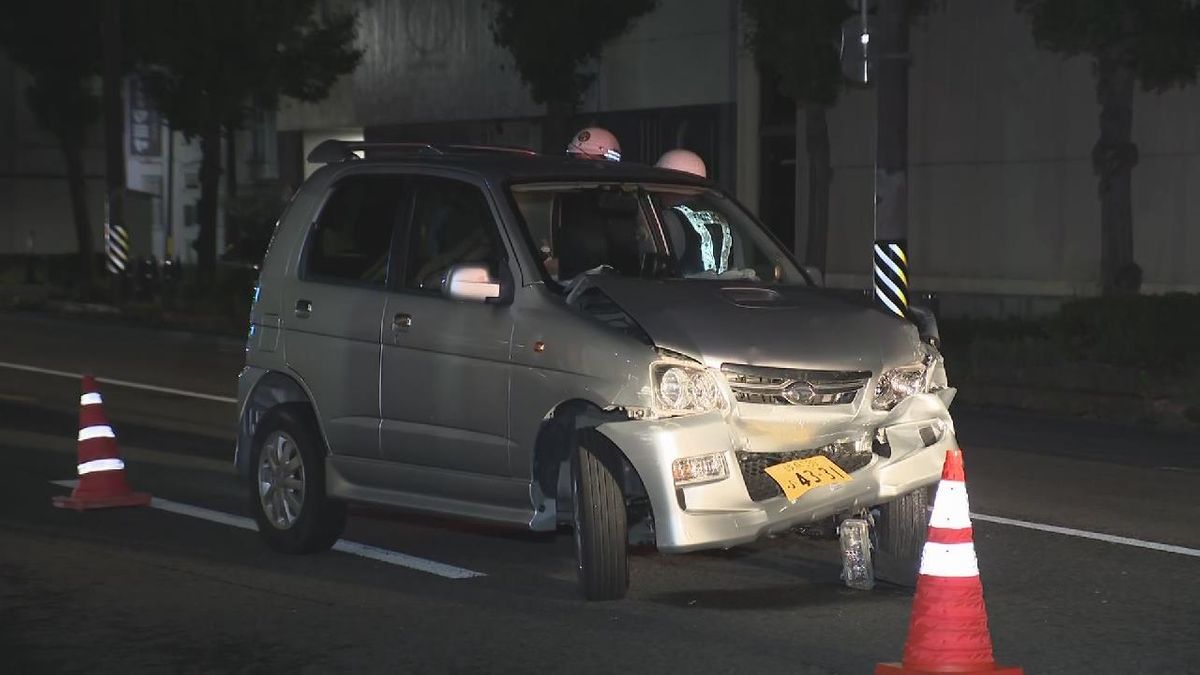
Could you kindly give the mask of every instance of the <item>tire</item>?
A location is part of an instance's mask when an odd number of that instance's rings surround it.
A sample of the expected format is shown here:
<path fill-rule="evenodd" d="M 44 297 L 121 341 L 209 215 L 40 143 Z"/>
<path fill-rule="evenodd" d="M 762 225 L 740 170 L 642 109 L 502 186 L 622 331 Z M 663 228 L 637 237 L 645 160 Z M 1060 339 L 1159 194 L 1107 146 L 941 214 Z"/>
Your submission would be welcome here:
<path fill-rule="evenodd" d="M 304 405 L 284 404 L 269 411 L 260 421 L 252 443 L 248 489 L 251 509 L 260 534 L 270 548 L 283 553 L 296 554 L 312 553 L 329 549 L 341 535 L 346 521 L 346 505 L 326 497 L 324 465 L 326 450 L 310 408 Z"/>
<path fill-rule="evenodd" d="M 907 586 L 915 585 L 923 549 L 927 535 L 929 518 L 928 509 L 930 503 L 929 488 L 920 488 L 879 506 L 875 517 L 876 539 L 876 578 Z"/>
<path fill-rule="evenodd" d="M 628 526 L 624 495 L 612 468 L 618 459 L 580 445 L 572 468 L 574 537 L 580 586 L 583 596 L 590 601 L 621 599 L 625 596 L 629 585 L 628 566 Z"/>

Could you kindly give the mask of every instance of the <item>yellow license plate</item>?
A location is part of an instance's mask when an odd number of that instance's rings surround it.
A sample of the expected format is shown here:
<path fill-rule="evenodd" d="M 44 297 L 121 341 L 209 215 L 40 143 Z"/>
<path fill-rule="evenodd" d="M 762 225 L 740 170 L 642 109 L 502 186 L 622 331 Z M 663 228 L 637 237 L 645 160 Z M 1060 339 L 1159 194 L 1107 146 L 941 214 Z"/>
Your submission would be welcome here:
<path fill-rule="evenodd" d="M 788 499 L 794 501 L 813 488 L 836 484 L 850 481 L 852 477 L 826 457 L 819 455 L 803 459 L 794 460 L 766 467 L 765 472 L 777 482 Z"/>

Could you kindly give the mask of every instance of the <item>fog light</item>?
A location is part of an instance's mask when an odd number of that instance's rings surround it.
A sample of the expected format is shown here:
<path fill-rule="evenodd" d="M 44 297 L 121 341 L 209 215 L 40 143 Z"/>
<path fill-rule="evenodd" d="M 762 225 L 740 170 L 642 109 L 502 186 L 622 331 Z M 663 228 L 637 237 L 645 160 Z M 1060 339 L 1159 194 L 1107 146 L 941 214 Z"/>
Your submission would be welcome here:
<path fill-rule="evenodd" d="M 672 462 L 672 472 L 675 485 L 680 486 L 715 481 L 728 477 L 728 469 L 724 453 L 714 453 L 705 455 L 677 459 Z"/>

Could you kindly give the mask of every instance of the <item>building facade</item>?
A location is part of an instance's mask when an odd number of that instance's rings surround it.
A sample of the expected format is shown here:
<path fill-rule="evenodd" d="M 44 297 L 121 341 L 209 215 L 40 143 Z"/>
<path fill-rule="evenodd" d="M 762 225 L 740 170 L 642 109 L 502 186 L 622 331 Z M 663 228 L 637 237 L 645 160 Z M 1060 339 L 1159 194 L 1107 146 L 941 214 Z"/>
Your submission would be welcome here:
<path fill-rule="evenodd" d="M 1091 64 L 1083 58 L 1065 60 L 1035 47 L 1026 21 L 1006 2 L 963 0 L 946 4 L 913 27 L 910 102 L 909 236 L 913 288 L 941 293 L 948 309 L 976 313 L 1031 313 L 1051 308 L 1064 299 L 1099 291 L 1099 205 L 1090 156 L 1099 131 Z M 687 146 L 703 154 L 719 183 L 731 189 L 803 258 L 807 173 L 802 116 L 757 71 L 742 39 L 744 29 L 736 0 L 661 0 L 657 9 L 608 46 L 593 67 L 598 79 L 580 107 L 579 124 L 597 122 L 618 133 L 629 161 L 651 161 L 669 147 Z M 441 140 L 537 145 L 543 109 L 532 103 L 509 58 L 491 39 L 487 5 L 467 0 L 407 0 L 351 3 L 359 13 L 364 63 L 325 104 L 284 109 L 278 125 L 306 149 L 329 135 L 385 140 Z M 1134 135 L 1142 156 L 1134 174 L 1135 257 L 1145 273 L 1144 291 L 1200 291 L 1200 230 L 1200 196 L 1188 188 L 1200 175 L 1200 88 L 1136 94 Z M 850 88 L 829 115 L 834 170 L 827 277 L 832 286 L 866 288 L 870 285 L 873 202 L 875 103 L 874 90 Z"/>
<path fill-rule="evenodd" d="M 198 143 L 173 130 L 143 94 L 135 78 L 128 78 L 123 86 L 124 108 L 123 140 L 126 163 L 126 217 L 133 257 L 176 258 L 187 265 L 195 263 L 198 255 L 192 245 L 199 233 L 197 205 L 201 193 L 198 178 L 201 156 Z M 30 82 L 29 75 L 0 55 L 0 168 L 0 256 L 43 256 L 71 254 L 78 249 L 63 157 L 58 140 L 39 125 L 26 103 L 24 91 Z M 259 114 L 234 135 L 234 184 L 243 194 L 278 180 L 278 147 L 273 114 Z M 104 132 L 100 121 L 88 129 L 82 154 L 88 218 L 93 230 L 93 250 L 102 253 L 106 190 Z M 219 251 L 224 251 L 237 235 L 226 225 L 225 209 L 220 209 L 217 233 Z M 229 137 L 223 139 L 222 203 L 229 202 Z"/>
<path fill-rule="evenodd" d="M 332 96 L 321 104 L 284 106 L 277 124 L 297 156 L 328 137 L 508 144 L 538 147 L 545 107 L 534 104 L 506 52 L 494 44 L 490 28 L 491 11 L 487 4 L 472 0 L 403 0 L 347 3 L 359 14 L 359 46 L 365 51 L 362 65 L 336 87 Z M 739 79 L 757 78 L 749 58 L 740 47 L 740 18 L 736 2 L 729 0 L 664 0 L 653 13 L 638 20 L 630 31 L 610 43 L 591 67 L 597 78 L 580 105 L 575 121 L 581 125 L 598 122 L 617 133 L 628 161 L 653 162 L 663 151 L 683 144 L 704 154 L 717 180 L 732 188 L 737 184 L 737 166 L 748 162 L 736 141 Z"/>
<path fill-rule="evenodd" d="M 1092 169 L 1092 150 L 1099 137 L 1099 113 L 1091 62 L 1085 57 L 1066 59 L 1035 47 L 1026 19 L 1014 11 L 1012 3 L 989 0 L 954 0 L 915 25 L 911 37 L 909 164 L 909 240 L 912 283 L 918 288 L 938 291 L 950 304 L 975 314 L 1021 314 L 1053 308 L 1061 299 L 1099 293 L 1100 219 L 1097 178 Z M 1134 92 L 1133 135 L 1140 157 L 1133 171 L 1134 258 L 1144 271 L 1143 293 L 1200 290 L 1200 193 L 1190 187 L 1200 183 L 1200 86 L 1159 93 Z M 848 92 L 829 118 L 834 170 L 829 255 L 830 284 L 865 288 L 869 283 L 872 210 L 875 107 L 873 90 Z M 807 184 L 802 160 L 800 186 Z"/>
<path fill-rule="evenodd" d="M 1064 299 L 1099 292 L 1099 205 L 1090 154 L 1098 136 L 1098 114 L 1091 63 L 1085 58 L 1065 59 L 1035 47 L 1027 24 L 1008 1 L 959 0 L 941 5 L 911 29 L 909 239 L 912 287 L 941 294 L 944 309 L 955 313 L 1024 314 L 1051 309 Z M 627 161 L 652 162 L 666 149 L 683 146 L 700 152 L 714 176 L 803 258 L 807 229 L 807 163 L 802 116 L 758 70 L 746 48 L 738 0 L 660 0 L 655 11 L 639 20 L 588 66 L 597 77 L 578 109 L 576 125 L 599 123 L 618 133 Z M 309 150 L 325 138 L 540 145 L 545 107 L 534 104 L 506 52 L 493 43 L 490 6 L 478 0 L 330 0 L 358 12 L 363 63 L 320 104 L 289 104 L 236 136 L 238 183 L 278 180 L 285 193 L 315 168 L 303 161 Z M 1144 292 L 1200 291 L 1200 191 L 1189 189 L 1200 180 L 1200 86 L 1158 94 L 1136 93 L 1133 134 L 1141 155 L 1133 176 L 1135 259 L 1144 271 Z M 60 151 L 23 106 L 24 74 L 0 60 L 0 118 L 0 253 L 69 252 L 75 246 Z M 831 287 L 870 287 L 876 99 L 871 88 L 849 88 L 829 115 L 833 173 L 826 279 Z M 191 261 L 199 155 L 193 146 L 160 125 L 158 136 L 127 124 L 130 188 L 158 200 L 151 212 L 158 214 L 140 254 L 175 255 Z M 99 128 L 84 151 L 89 200 L 98 251 L 103 203 L 103 155 Z M 222 224 L 219 239 L 234 239 Z"/>

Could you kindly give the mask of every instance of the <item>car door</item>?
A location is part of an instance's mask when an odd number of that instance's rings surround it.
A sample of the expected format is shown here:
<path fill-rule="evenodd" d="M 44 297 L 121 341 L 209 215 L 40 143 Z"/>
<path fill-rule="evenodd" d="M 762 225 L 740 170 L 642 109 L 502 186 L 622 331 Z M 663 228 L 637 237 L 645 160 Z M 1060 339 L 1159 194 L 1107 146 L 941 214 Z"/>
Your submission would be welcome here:
<path fill-rule="evenodd" d="M 479 185 L 452 178 L 426 176 L 409 179 L 407 240 L 403 273 L 387 299 L 384 324 L 381 388 L 382 411 L 381 450 L 382 458 L 412 466 L 481 476 L 509 476 L 508 392 L 512 319 L 507 306 L 449 299 L 441 294 L 441 280 L 450 265 L 471 262 L 487 263 L 494 274 L 508 262 L 491 203 Z M 421 482 L 435 491 L 438 480 Z"/>
<path fill-rule="evenodd" d="M 333 185 L 315 219 L 299 261 L 298 278 L 285 298 L 286 357 L 289 368 L 302 380 L 309 391 L 333 455 L 379 458 L 379 383 L 381 323 L 388 296 L 386 288 L 391 266 L 392 239 L 400 212 L 402 179 L 396 176 L 361 174 L 342 178 Z"/>

